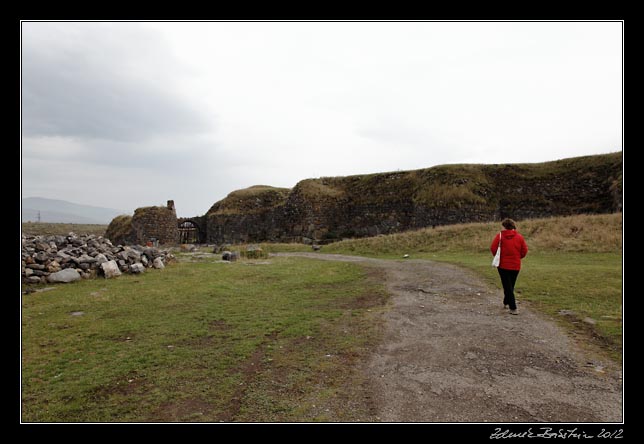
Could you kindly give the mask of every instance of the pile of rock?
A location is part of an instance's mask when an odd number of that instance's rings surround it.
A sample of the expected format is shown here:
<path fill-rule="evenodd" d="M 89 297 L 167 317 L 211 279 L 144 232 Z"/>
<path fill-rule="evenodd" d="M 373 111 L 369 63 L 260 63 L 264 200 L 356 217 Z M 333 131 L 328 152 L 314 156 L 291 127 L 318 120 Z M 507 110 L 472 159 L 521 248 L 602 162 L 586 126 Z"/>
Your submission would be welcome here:
<path fill-rule="evenodd" d="M 124 272 L 133 273 L 140 273 L 151 267 L 162 269 L 174 257 L 169 251 L 136 245 L 132 246 L 113 245 L 109 239 L 93 235 L 83 235 L 79 236 L 70 232 L 67 236 L 22 236 L 22 280 L 26 283 L 70 282 L 84 278 L 89 278 L 101 276 L 108 278 L 117 276 Z"/>

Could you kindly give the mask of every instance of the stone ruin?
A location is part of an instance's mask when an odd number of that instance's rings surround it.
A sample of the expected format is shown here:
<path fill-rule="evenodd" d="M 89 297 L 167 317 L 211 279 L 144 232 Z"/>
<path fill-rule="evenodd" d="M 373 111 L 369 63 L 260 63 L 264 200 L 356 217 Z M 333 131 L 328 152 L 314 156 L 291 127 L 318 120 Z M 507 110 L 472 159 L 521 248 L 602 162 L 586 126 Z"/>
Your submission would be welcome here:
<path fill-rule="evenodd" d="M 467 165 L 444 165 L 419 170 L 302 180 L 291 189 L 259 185 L 231 192 L 228 196 L 212 205 L 205 215 L 178 219 L 172 199 L 165 207 L 147 207 L 137 209 L 133 216 L 119 216 L 110 223 L 105 236 L 117 244 L 145 244 L 152 241 L 160 244 L 195 243 L 215 245 L 270 242 L 298 242 L 316 246 L 345 239 L 380 235 L 450 224 L 493 221 L 511 217 L 517 220 L 579 214 L 598 214 L 622 211 L 622 153 L 580 157 L 534 164 Z"/>
<path fill-rule="evenodd" d="M 33 284 L 63 282 L 69 282 L 101 276 L 108 278 L 117 276 L 123 273 L 140 273 L 151 267 L 161 269 L 175 257 L 167 250 L 163 250 L 158 248 L 138 245 L 129 246 L 113 245 L 111 241 L 101 236 L 89 235 L 78 236 L 72 232 L 65 236 L 56 235 L 46 236 L 36 236 L 22 235 L 21 264 L 21 273 L 23 283 Z"/>
<path fill-rule="evenodd" d="M 155 245 L 176 245 L 179 241 L 179 231 L 174 200 L 168 200 L 166 206 L 154 206 L 138 208 L 135 211 L 133 216 L 122 215 L 113 219 L 106 230 L 105 237 L 111 240 L 114 244 Z"/>

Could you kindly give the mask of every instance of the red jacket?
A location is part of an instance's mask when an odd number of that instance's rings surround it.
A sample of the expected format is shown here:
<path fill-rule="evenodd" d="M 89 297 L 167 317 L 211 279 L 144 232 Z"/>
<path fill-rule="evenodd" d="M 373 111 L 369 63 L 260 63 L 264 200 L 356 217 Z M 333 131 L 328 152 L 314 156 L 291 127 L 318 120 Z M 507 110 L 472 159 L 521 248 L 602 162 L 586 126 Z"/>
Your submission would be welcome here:
<path fill-rule="evenodd" d="M 522 235 L 514 230 L 504 230 L 500 233 L 502 238 L 501 243 L 501 255 L 499 268 L 510 270 L 520 270 L 521 266 L 521 259 L 527 255 L 528 249 L 526 242 Z M 494 256 L 495 255 L 499 244 L 499 235 L 497 234 L 491 244 L 490 250 Z"/>

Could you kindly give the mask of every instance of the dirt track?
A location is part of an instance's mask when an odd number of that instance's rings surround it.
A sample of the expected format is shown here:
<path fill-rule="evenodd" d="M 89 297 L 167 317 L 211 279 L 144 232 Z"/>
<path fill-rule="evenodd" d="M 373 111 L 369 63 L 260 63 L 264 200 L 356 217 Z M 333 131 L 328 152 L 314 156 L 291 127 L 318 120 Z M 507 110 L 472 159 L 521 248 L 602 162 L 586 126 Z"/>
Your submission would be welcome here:
<path fill-rule="evenodd" d="M 511 316 L 503 309 L 501 291 L 489 287 L 471 272 L 448 264 L 418 260 L 393 261 L 314 253 L 284 253 L 279 256 L 301 256 L 327 260 L 358 262 L 367 266 L 380 268 L 392 297 L 392 309 L 387 312 L 385 332 L 382 344 L 377 348 L 365 370 L 371 382 L 378 420 L 390 422 L 622 422 L 622 370 L 606 360 L 602 362 L 581 349 L 553 322 L 519 304 L 519 316 Z"/>

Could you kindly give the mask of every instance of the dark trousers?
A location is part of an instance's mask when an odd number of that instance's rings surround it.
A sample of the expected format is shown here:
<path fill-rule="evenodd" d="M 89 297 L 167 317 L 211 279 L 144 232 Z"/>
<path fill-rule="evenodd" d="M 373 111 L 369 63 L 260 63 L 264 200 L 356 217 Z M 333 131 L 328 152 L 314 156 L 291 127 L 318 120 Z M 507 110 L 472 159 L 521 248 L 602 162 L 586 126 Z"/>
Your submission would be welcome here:
<path fill-rule="evenodd" d="M 516 303 L 514 292 L 514 287 L 520 270 L 510 270 L 499 268 L 497 268 L 500 276 L 504 291 L 504 305 L 509 305 L 510 310 L 517 310 Z"/>

